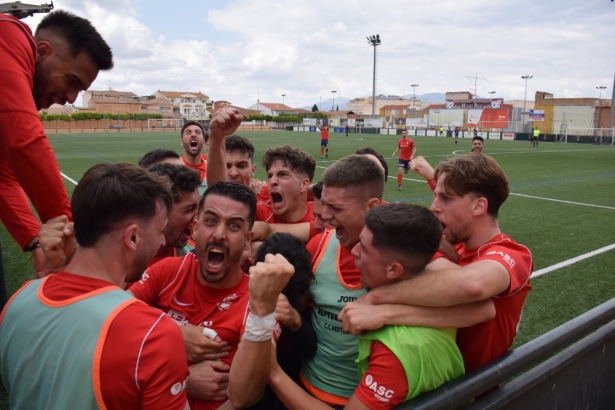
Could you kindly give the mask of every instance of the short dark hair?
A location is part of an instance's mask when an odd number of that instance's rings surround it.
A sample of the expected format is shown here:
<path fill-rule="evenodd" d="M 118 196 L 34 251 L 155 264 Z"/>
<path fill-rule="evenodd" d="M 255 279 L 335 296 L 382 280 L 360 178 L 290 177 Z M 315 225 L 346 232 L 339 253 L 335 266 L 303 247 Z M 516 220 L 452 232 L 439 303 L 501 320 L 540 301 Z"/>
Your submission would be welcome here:
<path fill-rule="evenodd" d="M 275 161 L 279 160 L 283 161 L 283 165 L 288 167 L 293 170 L 306 175 L 311 182 L 314 176 L 316 164 L 314 158 L 307 152 L 295 147 L 288 145 L 271 147 L 265 153 L 263 157 L 262 163 L 265 170 L 268 171 Z"/>
<path fill-rule="evenodd" d="M 229 182 L 218 182 L 208 188 L 200 199 L 198 213 L 200 215 L 204 208 L 204 204 L 207 196 L 212 195 L 216 195 L 226 197 L 238 202 L 245 204 L 249 210 L 248 220 L 250 230 L 252 227 L 255 219 L 256 209 L 256 196 L 249 188 L 237 183 Z"/>
<path fill-rule="evenodd" d="M 225 148 L 227 152 L 237 151 L 243 154 L 248 154 L 251 163 L 254 164 L 254 155 L 255 149 L 252 143 L 247 139 L 238 135 L 233 134 L 225 138 Z"/>
<path fill-rule="evenodd" d="M 368 154 L 374 155 L 378 160 L 383 167 L 384 169 L 384 177 L 385 183 L 387 182 L 389 171 L 388 165 L 382 154 L 381 154 L 377 151 L 371 147 L 365 147 L 356 150 L 355 154 L 363 155 Z"/>
<path fill-rule="evenodd" d="M 90 22 L 90 21 L 63 10 L 58 10 L 50 13 L 41 20 L 36 30 L 37 37 L 41 31 L 48 30 L 62 37 L 68 46 L 71 57 L 75 57 L 82 52 L 85 52 L 92 60 L 99 70 L 110 70 L 113 66 L 113 55 L 110 47 Z"/>
<path fill-rule="evenodd" d="M 366 199 L 375 198 L 382 199 L 384 188 L 384 179 L 382 169 L 370 159 L 363 155 L 354 154 L 344 157 L 325 170 L 322 180 L 324 187 L 335 187 L 339 188 L 352 189 L 361 197 Z"/>
<path fill-rule="evenodd" d="M 200 185 L 200 173 L 183 165 L 175 165 L 167 163 L 159 163 L 148 168 L 149 172 L 167 177 L 171 184 L 171 189 L 173 196 L 175 202 L 179 201 L 180 194 L 191 193 L 198 189 Z"/>
<path fill-rule="evenodd" d="M 133 217 L 148 221 L 155 217 L 157 201 L 162 201 L 167 213 L 171 210 L 173 203 L 173 197 L 170 191 L 168 178 L 152 174 L 137 165 L 125 163 L 103 163 L 91 167 L 80 180 L 73 193 L 71 203 L 74 222 L 75 237 L 79 245 L 85 247 L 94 247 L 101 237 L 109 233 L 119 224 L 128 218 Z"/>
<path fill-rule="evenodd" d="M 472 141 L 477 140 L 479 140 L 484 143 L 484 141 L 483 137 L 479 136 L 474 136 L 472 140 Z"/>
<path fill-rule="evenodd" d="M 323 187 L 323 182 L 321 181 L 320 181 L 312 186 L 312 190 L 313 194 L 316 199 L 321 200 L 322 191 Z"/>
<path fill-rule="evenodd" d="M 441 225 L 433 213 L 425 207 L 406 203 L 394 203 L 370 208 L 365 219 L 365 225 L 373 235 L 372 244 L 383 255 L 401 263 L 407 273 L 414 275 L 422 273 L 439 247 L 442 233 Z"/>
<path fill-rule="evenodd" d="M 179 154 L 173 150 L 163 149 L 155 149 L 147 153 L 138 161 L 138 165 L 146 169 L 155 164 L 169 158 L 180 159 Z"/>
<path fill-rule="evenodd" d="M 182 127 L 181 130 L 180 139 L 183 134 L 184 130 L 189 126 L 195 125 L 199 127 L 201 129 L 205 143 L 206 142 L 208 141 L 208 135 L 204 130 L 203 126 L 199 123 L 195 121 L 190 120 L 185 122 Z"/>
<path fill-rule="evenodd" d="M 471 194 L 476 197 L 485 197 L 488 202 L 488 207 L 487 211 L 490 216 L 497 217 L 500 206 L 504 203 L 508 196 L 510 191 L 509 182 L 507 177 L 503 170 L 492 157 L 485 155 L 465 154 L 460 156 L 451 158 L 446 161 L 442 162 L 436 167 L 434 178 L 437 182 L 441 175 L 445 174 L 446 176 L 443 181 L 443 186 L 446 192 L 453 193 L 460 196 Z"/>
<path fill-rule="evenodd" d="M 295 272 L 282 292 L 287 298 L 292 307 L 300 313 L 306 308 L 309 301 L 309 286 L 310 282 L 313 277 L 312 270 L 311 257 L 302 241 L 289 233 L 276 233 L 263 242 L 256 252 L 255 263 L 264 261 L 266 254 L 280 254 L 285 257 L 290 264 L 294 266 Z"/>

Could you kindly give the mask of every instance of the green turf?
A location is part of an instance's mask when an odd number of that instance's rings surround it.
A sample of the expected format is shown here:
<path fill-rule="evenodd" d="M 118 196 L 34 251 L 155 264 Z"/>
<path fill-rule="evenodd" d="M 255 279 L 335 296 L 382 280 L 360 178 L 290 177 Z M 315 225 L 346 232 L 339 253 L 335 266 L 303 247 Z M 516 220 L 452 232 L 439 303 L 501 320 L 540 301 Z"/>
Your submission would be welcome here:
<path fill-rule="evenodd" d="M 540 143 L 539 147 L 533 149 L 527 141 L 486 140 L 484 153 L 493 156 L 502 166 L 509 177 L 512 193 L 531 196 L 536 198 L 511 195 L 500 211 L 500 226 L 503 231 L 532 250 L 536 270 L 564 261 L 581 254 L 615 243 L 615 147 L 582 144 Z M 526 342 L 615 296 L 615 249 L 578 263 L 549 273 L 532 280 L 533 289 L 528 296 L 515 346 Z M 398 136 L 384 135 L 352 134 L 346 139 L 343 134 L 331 134 L 329 159 L 320 160 L 320 137 L 318 133 L 273 132 L 239 132 L 252 141 L 256 149 L 257 178 L 264 179 L 265 175 L 259 160 L 268 147 L 284 144 L 300 147 L 313 155 L 317 163 L 315 182 L 319 180 L 325 168 L 334 161 L 362 147 L 372 146 L 388 158 L 390 179 L 386 186 L 384 198 L 389 201 L 407 201 L 427 206 L 431 204 L 431 192 L 422 178 L 411 173 L 404 175 L 403 190 L 397 191 L 396 174 L 397 159 L 389 158 L 396 147 Z M 181 153 L 178 134 L 166 133 L 55 134 L 50 136 L 62 172 L 77 181 L 90 166 L 103 161 L 123 161 L 135 163 L 147 151 L 157 148 L 174 149 Z M 12 293 L 26 280 L 32 277 L 29 255 L 21 252 L 2 227 L 0 234 L 8 292 Z M 417 155 L 423 155 L 433 165 L 455 153 L 470 152 L 471 140 L 462 138 L 456 146 L 451 138 L 413 137 L 417 147 Z M 602 206 L 607 208 L 551 201 L 545 198 Z M 75 185 L 65 180 L 66 189 L 71 193 Z"/>

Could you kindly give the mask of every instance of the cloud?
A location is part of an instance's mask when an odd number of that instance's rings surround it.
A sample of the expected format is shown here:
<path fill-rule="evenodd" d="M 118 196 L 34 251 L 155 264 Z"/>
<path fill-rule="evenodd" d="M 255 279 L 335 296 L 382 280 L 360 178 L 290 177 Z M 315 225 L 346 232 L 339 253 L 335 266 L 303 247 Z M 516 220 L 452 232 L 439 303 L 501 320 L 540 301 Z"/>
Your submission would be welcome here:
<path fill-rule="evenodd" d="M 528 83 L 528 98 L 536 91 L 565 92 L 566 97 L 593 96 L 597 85 L 611 86 L 614 51 L 611 45 L 615 4 L 602 0 L 561 0 L 498 2 L 487 0 L 444 1 L 410 0 L 405 2 L 382 0 L 376 4 L 357 0 L 300 2 L 288 0 L 232 0 L 214 3 L 205 13 L 206 4 L 186 0 L 178 7 L 158 7 L 159 3 L 125 0 L 59 0 L 56 8 L 67 8 L 91 20 L 109 42 L 116 57 L 116 67 L 110 72 L 101 74 L 92 88 L 103 89 L 109 86 L 148 95 L 159 89 L 201 91 L 215 100 L 227 100 L 244 107 L 254 104 L 256 100 L 278 102 L 285 93 L 287 105 L 308 105 L 331 97 L 331 90 L 337 90 L 337 96 L 350 98 L 372 94 L 373 48 L 368 45 L 365 36 L 379 33 L 383 43 L 378 48 L 378 94 L 410 94 L 412 83 L 420 84 L 417 93 L 473 90 L 475 74 L 486 79 L 476 81 L 479 96 L 491 91 L 505 98 L 522 99 L 526 84 L 520 77 L 524 74 L 535 75 Z"/>

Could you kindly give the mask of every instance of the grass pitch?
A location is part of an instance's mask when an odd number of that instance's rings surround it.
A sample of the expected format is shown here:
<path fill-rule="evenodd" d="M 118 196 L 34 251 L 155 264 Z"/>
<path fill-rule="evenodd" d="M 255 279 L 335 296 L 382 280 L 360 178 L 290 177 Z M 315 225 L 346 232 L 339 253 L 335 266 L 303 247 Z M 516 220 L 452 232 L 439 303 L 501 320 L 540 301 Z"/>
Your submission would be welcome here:
<path fill-rule="evenodd" d="M 508 174 L 512 193 L 500 210 L 499 222 L 502 231 L 530 249 L 533 254 L 536 271 L 615 243 L 615 147 L 581 144 L 541 143 L 533 149 L 527 141 L 486 140 L 483 153 L 493 156 Z M 611 250 L 532 279 L 533 290 L 529 294 L 514 347 L 523 344 L 615 296 L 615 250 Z M 250 139 L 256 148 L 257 178 L 265 180 L 265 173 L 259 161 L 263 153 L 271 146 L 287 144 L 302 148 L 314 156 L 317 166 L 314 182 L 320 180 L 323 172 L 330 164 L 362 147 L 371 146 L 383 154 L 389 166 L 389 180 L 385 187 L 384 200 L 411 202 L 426 206 L 431 205 L 432 193 L 421 177 L 412 173 L 404 174 L 403 189 L 398 192 L 396 180 L 397 159 L 391 157 L 400 136 L 388 135 L 352 134 L 346 139 L 344 134 L 331 133 L 329 158 L 320 160 L 320 133 L 274 131 L 270 132 L 242 132 L 238 133 Z M 50 136 L 62 173 L 76 181 L 94 164 L 107 161 L 137 162 L 144 153 L 155 148 L 173 149 L 180 153 L 179 133 L 137 133 L 57 134 Z M 29 254 L 21 252 L 2 226 L 0 240 L 9 296 L 33 275 Z M 417 145 L 417 155 L 422 155 L 434 166 L 442 160 L 454 155 L 470 151 L 471 139 L 460 139 L 456 146 L 452 138 L 412 137 Z M 0 408 L 8 408 L 7 399 L 5 393 L 0 398 Z M 71 195 L 75 185 L 65 179 L 66 188 Z"/>

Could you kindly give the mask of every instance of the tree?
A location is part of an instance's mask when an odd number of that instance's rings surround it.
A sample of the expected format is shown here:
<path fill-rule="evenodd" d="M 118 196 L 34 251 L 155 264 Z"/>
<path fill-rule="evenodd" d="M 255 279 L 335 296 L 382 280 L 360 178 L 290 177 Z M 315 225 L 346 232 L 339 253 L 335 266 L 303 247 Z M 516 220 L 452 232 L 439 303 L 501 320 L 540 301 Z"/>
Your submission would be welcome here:
<path fill-rule="evenodd" d="M 336 105 L 336 111 L 339 111 L 339 105 Z"/>
<path fill-rule="evenodd" d="M 319 110 L 317 104 L 314 104 L 311 110 L 313 112 L 318 112 Z"/>

